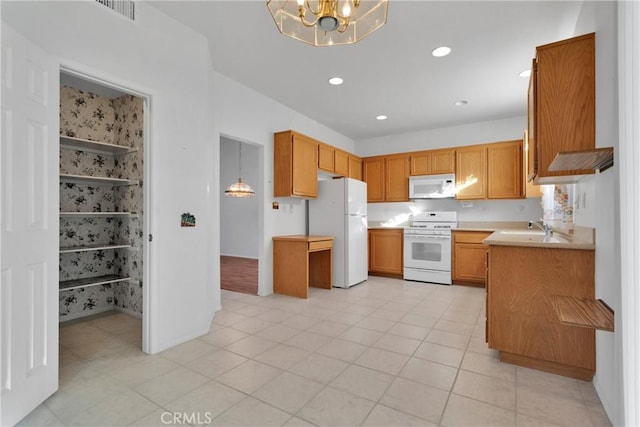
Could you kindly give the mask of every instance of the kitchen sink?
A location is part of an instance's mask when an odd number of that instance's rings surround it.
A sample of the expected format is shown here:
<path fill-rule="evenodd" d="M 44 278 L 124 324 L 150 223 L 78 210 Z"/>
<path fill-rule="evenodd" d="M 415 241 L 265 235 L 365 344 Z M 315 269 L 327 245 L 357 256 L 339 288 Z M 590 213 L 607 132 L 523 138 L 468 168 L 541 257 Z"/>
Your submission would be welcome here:
<path fill-rule="evenodd" d="M 526 236 L 537 235 L 544 236 L 545 232 L 541 230 L 537 230 L 533 229 L 532 230 L 526 229 L 514 229 L 512 230 L 499 230 L 500 235 L 501 234 L 510 235 L 528 235 Z"/>

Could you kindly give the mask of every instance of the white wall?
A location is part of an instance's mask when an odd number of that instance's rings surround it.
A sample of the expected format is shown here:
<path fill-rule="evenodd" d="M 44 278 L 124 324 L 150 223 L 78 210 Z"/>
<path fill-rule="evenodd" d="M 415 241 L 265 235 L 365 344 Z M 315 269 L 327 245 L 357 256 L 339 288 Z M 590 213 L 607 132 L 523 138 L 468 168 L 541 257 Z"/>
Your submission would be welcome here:
<path fill-rule="evenodd" d="M 259 197 L 239 198 L 224 196 L 224 191 L 233 183 L 237 182 L 239 175 L 239 147 L 242 146 L 242 180 L 254 188 L 261 182 L 258 167 L 258 148 L 249 144 L 222 137 L 220 147 L 220 254 L 224 255 L 251 258 L 258 258 L 259 206 Z"/>
<path fill-rule="evenodd" d="M 254 190 L 263 192 L 262 205 L 258 207 L 263 223 L 259 226 L 258 249 L 259 258 L 264 261 L 259 264 L 259 295 L 265 295 L 272 293 L 272 237 L 278 235 L 305 234 L 306 208 L 303 198 L 273 198 L 273 132 L 292 129 L 350 152 L 354 152 L 354 141 L 269 98 L 214 71 L 214 87 L 211 95 L 215 105 L 214 124 L 216 134 L 251 143 L 263 147 L 263 157 L 260 162 L 263 186 Z M 280 206 L 278 210 L 272 210 L 272 201 L 278 201 Z M 219 174 L 220 164 L 216 161 L 214 168 L 214 175 Z M 219 143 L 214 142 L 214 150 L 219 150 Z"/>
<path fill-rule="evenodd" d="M 538 220 L 543 214 L 540 198 L 533 198 L 529 199 L 507 200 L 481 200 L 457 201 L 452 199 L 442 200 L 418 200 L 409 202 L 373 203 L 368 203 L 368 221 L 385 221 L 395 218 L 401 218 L 415 211 L 456 211 L 458 215 L 458 222 L 473 221 L 521 221 Z"/>
<path fill-rule="evenodd" d="M 525 115 L 505 119 L 467 124 L 459 126 L 426 130 L 422 131 L 374 138 L 357 140 L 355 147 L 357 155 L 364 157 L 378 155 L 460 146 L 519 139 L 523 138 L 524 131 L 527 127 L 527 119 Z"/>
<path fill-rule="evenodd" d="M 214 165 L 214 138 L 210 121 L 213 111 L 208 98 L 212 83 L 208 45 L 204 38 L 141 2 L 136 3 L 137 15 L 135 23 L 95 2 L 14 2 L 2 1 L 2 19 L 68 67 L 85 73 L 150 95 L 150 140 L 148 146 L 152 181 L 146 185 L 146 191 L 150 191 L 151 232 L 154 236 L 153 243 L 149 244 L 151 276 L 145 278 L 151 306 L 150 351 L 157 352 L 204 333 L 208 330 L 215 308 L 220 306 L 219 281 L 213 261 L 217 256 L 217 245 L 210 244 L 210 239 L 217 239 L 218 230 L 214 223 L 219 221 L 213 207 L 218 186 L 212 186 Z M 180 228 L 180 214 L 188 211 L 196 216 L 197 226 L 193 228 Z"/>
<path fill-rule="evenodd" d="M 596 297 L 604 300 L 616 313 L 616 333 L 596 331 L 596 375 L 593 381 L 607 414 L 614 425 L 623 425 L 623 397 L 622 346 L 620 316 L 621 298 L 620 273 L 619 184 L 619 167 L 615 165 L 601 174 L 583 178 L 577 183 L 576 192 L 582 198 L 586 197 L 586 207 L 583 199 L 580 209 L 576 211 L 575 223 L 596 228 Z M 584 2 L 576 24 L 575 36 L 596 31 L 596 147 L 612 146 L 618 155 L 617 65 L 617 47 L 616 2 Z"/>

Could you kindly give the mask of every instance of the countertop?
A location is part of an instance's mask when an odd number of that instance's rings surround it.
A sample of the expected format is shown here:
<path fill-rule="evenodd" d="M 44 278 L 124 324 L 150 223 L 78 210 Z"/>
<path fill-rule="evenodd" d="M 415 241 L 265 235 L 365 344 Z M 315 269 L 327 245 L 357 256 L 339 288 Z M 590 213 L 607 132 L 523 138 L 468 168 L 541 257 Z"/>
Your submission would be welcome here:
<path fill-rule="evenodd" d="M 517 233 L 518 230 L 511 230 L 501 229 L 514 232 L 512 233 L 504 233 L 499 229 L 482 241 L 484 245 L 513 246 L 564 249 L 591 250 L 595 250 L 595 229 L 587 227 L 575 227 L 571 229 L 565 229 L 553 227 L 554 232 L 552 238 L 545 238 L 545 236 L 540 234 L 527 234 L 527 231 L 533 231 L 524 229 L 522 234 Z"/>
<path fill-rule="evenodd" d="M 475 231 L 494 232 L 503 229 L 527 229 L 528 221 L 469 221 L 465 222 L 458 222 L 457 227 L 451 230 L 456 231 Z"/>
<path fill-rule="evenodd" d="M 390 225 L 392 224 L 388 224 L 388 221 L 368 221 L 367 227 L 370 229 L 403 229 L 406 227 L 410 226 L 410 223 L 407 221 L 396 224 Z"/>
<path fill-rule="evenodd" d="M 310 242 L 333 240 L 336 238 L 332 236 L 317 236 L 295 235 L 286 235 L 284 236 L 273 236 L 271 240 L 291 241 Z"/>

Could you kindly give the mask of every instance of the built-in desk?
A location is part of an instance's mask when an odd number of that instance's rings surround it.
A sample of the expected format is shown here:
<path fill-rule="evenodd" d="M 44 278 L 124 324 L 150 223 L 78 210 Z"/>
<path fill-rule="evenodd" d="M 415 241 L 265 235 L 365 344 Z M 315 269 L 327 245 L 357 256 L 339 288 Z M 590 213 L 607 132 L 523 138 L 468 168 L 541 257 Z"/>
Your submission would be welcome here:
<path fill-rule="evenodd" d="M 331 289 L 332 285 L 332 250 L 334 237 L 328 236 L 316 236 L 290 235 L 288 236 L 276 236 L 272 238 L 274 244 L 273 259 L 273 281 L 274 293 L 282 294 L 307 299 L 309 286 Z"/>

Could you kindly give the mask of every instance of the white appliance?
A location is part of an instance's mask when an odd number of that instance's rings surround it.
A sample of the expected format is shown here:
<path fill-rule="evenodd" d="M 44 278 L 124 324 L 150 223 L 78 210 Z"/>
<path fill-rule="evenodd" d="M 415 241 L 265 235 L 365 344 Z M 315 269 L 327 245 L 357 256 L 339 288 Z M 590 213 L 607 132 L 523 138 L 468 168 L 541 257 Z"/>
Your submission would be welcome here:
<path fill-rule="evenodd" d="M 411 176 L 409 179 L 409 199 L 415 199 L 454 198 L 455 196 L 455 174 L 440 174 L 438 175 Z"/>
<path fill-rule="evenodd" d="M 422 212 L 413 215 L 412 225 L 404 230 L 404 262 L 403 279 L 410 280 L 452 285 L 451 273 L 451 229 L 457 227 L 457 213 L 453 211 L 446 211 L 442 212 Z"/>
<path fill-rule="evenodd" d="M 333 287 L 347 288 L 365 281 L 368 275 L 367 216 L 367 187 L 365 182 L 348 178 L 318 181 L 318 197 L 309 201 L 309 235 L 326 235 L 335 237 L 333 249 Z"/>

